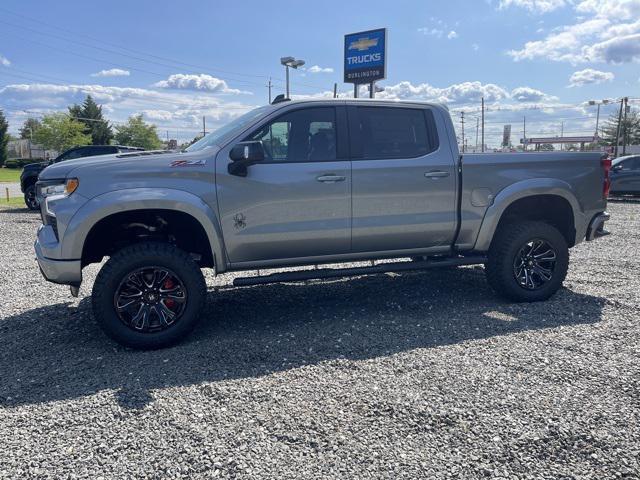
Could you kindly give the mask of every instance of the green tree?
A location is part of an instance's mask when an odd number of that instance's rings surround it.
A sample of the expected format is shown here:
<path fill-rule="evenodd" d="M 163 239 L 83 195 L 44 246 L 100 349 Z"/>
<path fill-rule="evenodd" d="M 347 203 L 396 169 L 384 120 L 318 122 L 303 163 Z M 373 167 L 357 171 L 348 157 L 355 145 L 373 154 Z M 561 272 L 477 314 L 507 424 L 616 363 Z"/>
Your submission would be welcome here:
<path fill-rule="evenodd" d="M 20 129 L 19 134 L 21 139 L 30 139 L 37 129 L 41 126 L 41 122 L 37 119 L 33 118 L 28 118 L 23 124 L 23 125 Z"/>
<path fill-rule="evenodd" d="M 546 144 L 541 144 L 539 149 L 542 151 L 554 151 L 555 149 L 554 145 L 549 143 L 544 143 Z"/>
<path fill-rule="evenodd" d="M 91 136 L 85 133 L 85 125 L 63 113 L 56 113 L 44 116 L 41 126 L 34 133 L 34 141 L 42 146 L 46 149 L 51 149 L 60 152 L 77 145 L 87 145 L 91 143 Z"/>
<path fill-rule="evenodd" d="M 101 106 L 96 103 L 90 95 L 89 94 L 81 105 L 75 104 L 69 108 L 69 114 L 85 125 L 85 132 L 91 136 L 93 145 L 108 145 L 113 138 L 113 131 L 111 125 L 104 119 Z"/>
<path fill-rule="evenodd" d="M 627 145 L 636 144 L 640 144 L 640 113 L 636 110 L 632 110 L 626 114 L 626 122 L 624 112 L 623 113 L 620 132 L 620 145 L 625 137 Z M 601 144 L 608 146 L 612 146 L 616 144 L 616 138 L 618 126 L 618 118 L 619 112 L 615 112 L 610 115 L 600 130 Z"/>
<path fill-rule="evenodd" d="M 4 164 L 8 157 L 8 152 L 7 145 L 9 140 L 9 136 L 7 132 L 8 128 L 8 123 L 6 119 L 2 110 L 0 110 L 0 166 L 4 165 Z"/>
<path fill-rule="evenodd" d="M 163 145 L 157 133 L 157 126 L 145 123 L 141 114 L 130 117 L 125 125 L 115 127 L 116 131 L 115 137 L 117 144 L 139 147 L 149 150 L 160 149 Z"/>

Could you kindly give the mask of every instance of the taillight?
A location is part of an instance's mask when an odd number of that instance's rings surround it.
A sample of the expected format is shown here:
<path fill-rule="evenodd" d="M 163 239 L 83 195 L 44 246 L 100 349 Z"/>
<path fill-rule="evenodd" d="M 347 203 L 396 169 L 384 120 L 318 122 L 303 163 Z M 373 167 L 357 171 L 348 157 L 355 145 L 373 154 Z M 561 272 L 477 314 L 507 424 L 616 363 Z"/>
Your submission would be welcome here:
<path fill-rule="evenodd" d="M 603 198 L 605 199 L 608 197 L 611 185 L 610 172 L 612 164 L 612 160 L 606 156 L 601 159 L 601 165 L 603 169 L 604 173 L 603 192 Z"/>

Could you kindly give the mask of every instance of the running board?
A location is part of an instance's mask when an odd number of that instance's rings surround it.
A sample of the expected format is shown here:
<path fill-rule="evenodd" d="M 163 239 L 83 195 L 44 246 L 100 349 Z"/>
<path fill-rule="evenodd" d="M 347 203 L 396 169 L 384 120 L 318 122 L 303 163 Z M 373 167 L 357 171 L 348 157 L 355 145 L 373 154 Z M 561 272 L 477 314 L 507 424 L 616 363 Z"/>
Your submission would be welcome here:
<path fill-rule="evenodd" d="M 470 256 L 466 257 L 447 258 L 440 260 L 412 261 L 406 261 L 390 263 L 384 263 L 368 266 L 339 269 L 330 268 L 303 270 L 275 273 L 262 276 L 238 277 L 233 280 L 233 286 L 248 286 L 273 283 L 300 281 L 316 279 L 336 278 L 394 272 L 412 271 L 443 267 L 483 264 L 487 261 L 487 256 Z"/>

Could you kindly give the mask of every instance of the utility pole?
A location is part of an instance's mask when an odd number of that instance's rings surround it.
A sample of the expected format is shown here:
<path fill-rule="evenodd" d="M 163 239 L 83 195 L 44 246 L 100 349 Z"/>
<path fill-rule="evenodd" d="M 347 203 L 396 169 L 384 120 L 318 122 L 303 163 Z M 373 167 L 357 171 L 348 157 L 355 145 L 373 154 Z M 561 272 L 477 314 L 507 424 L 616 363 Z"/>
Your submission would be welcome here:
<path fill-rule="evenodd" d="M 482 97 L 481 102 L 481 109 L 482 115 L 481 113 L 482 129 L 481 146 L 481 150 L 484 154 L 485 148 L 485 114 L 484 97 Z"/>
<path fill-rule="evenodd" d="M 268 92 L 269 104 L 271 104 L 272 100 L 272 81 L 270 76 L 269 79 L 267 86 L 268 88 Z"/>
<path fill-rule="evenodd" d="M 205 116 L 202 117 L 203 127 L 203 137 L 206 136 L 206 125 Z"/>
<path fill-rule="evenodd" d="M 626 155 L 627 133 L 627 115 L 629 107 L 628 106 L 628 97 L 624 97 L 624 114 L 623 133 L 622 131 L 623 139 L 623 149 L 622 156 Z"/>
<path fill-rule="evenodd" d="M 560 136 L 562 139 L 563 135 L 564 125 L 564 121 L 562 121 L 561 124 L 561 134 Z M 563 147 L 564 145 L 562 142 L 561 144 L 561 151 L 563 151 Z"/>
<path fill-rule="evenodd" d="M 465 150 L 465 144 L 464 125 L 464 111 L 461 111 L 461 125 L 462 145 L 462 151 L 464 154 Z"/>
<path fill-rule="evenodd" d="M 595 137 L 596 141 L 598 137 L 598 128 L 599 124 L 600 108 L 601 104 L 599 103 L 598 102 L 597 109 L 596 125 L 595 130 Z"/>
<path fill-rule="evenodd" d="M 624 98 L 620 100 L 620 107 L 619 111 L 618 124 L 616 134 L 614 154 L 615 157 L 619 156 L 618 155 L 618 148 L 620 141 L 621 126 L 622 120 L 622 115 L 624 102 Z"/>
<path fill-rule="evenodd" d="M 334 83 L 333 94 L 333 98 L 337 98 L 337 83 Z"/>
<path fill-rule="evenodd" d="M 523 151 L 527 151 L 526 134 L 526 116 L 523 116 Z"/>
<path fill-rule="evenodd" d="M 475 152 L 473 153 L 477 153 L 478 149 L 478 143 L 479 125 L 479 119 L 480 118 L 476 117 L 476 127 L 475 146 Z"/>

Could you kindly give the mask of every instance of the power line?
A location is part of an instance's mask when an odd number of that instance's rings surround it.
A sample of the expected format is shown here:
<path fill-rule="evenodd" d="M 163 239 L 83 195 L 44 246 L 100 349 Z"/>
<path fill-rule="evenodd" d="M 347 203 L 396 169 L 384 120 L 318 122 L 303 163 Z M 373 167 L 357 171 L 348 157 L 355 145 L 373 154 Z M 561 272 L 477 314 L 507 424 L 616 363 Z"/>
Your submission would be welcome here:
<path fill-rule="evenodd" d="M 268 78 L 267 75 L 243 73 L 198 65 L 185 62 L 166 57 L 144 52 L 101 40 L 94 37 L 57 26 L 37 19 L 13 12 L 4 8 L 0 7 L 0 10 L 4 11 L 12 15 L 58 30 L 71 34 L 75 37 L 80 36 L 87 38 L 97 43 L 111 46 L 116 48 L 161 60 L 175 64 L 199 69 L 198 73 L 206 73 L 217 72 L 230 75 L 235 75 L 254 78 Z M 149 63 L 160 65 L 169 68 L 176 68 L 172 65 L 131 55 L 78 41 L 77 40 L 43 31 L 26 26 L 13 24 L 9 22 L 0 20 L 0 22 L 15 28 L 28 30 L 38 34 L 60 39 L 64 41 L 122 56 Z M 258 87 L 259 83 L 227 77 L 225 80 L 234 81 L 238 83 L 250 84 Z M 296 84 L 318 89 L 326 90 L 326 86 L 321 86 L 303 82 L 296 82 Z M 279 86 L 283 86 L 282 79 L 275 77 L 280 81 Z M 217 77 L 219 73 L 213 73 Z"/>

